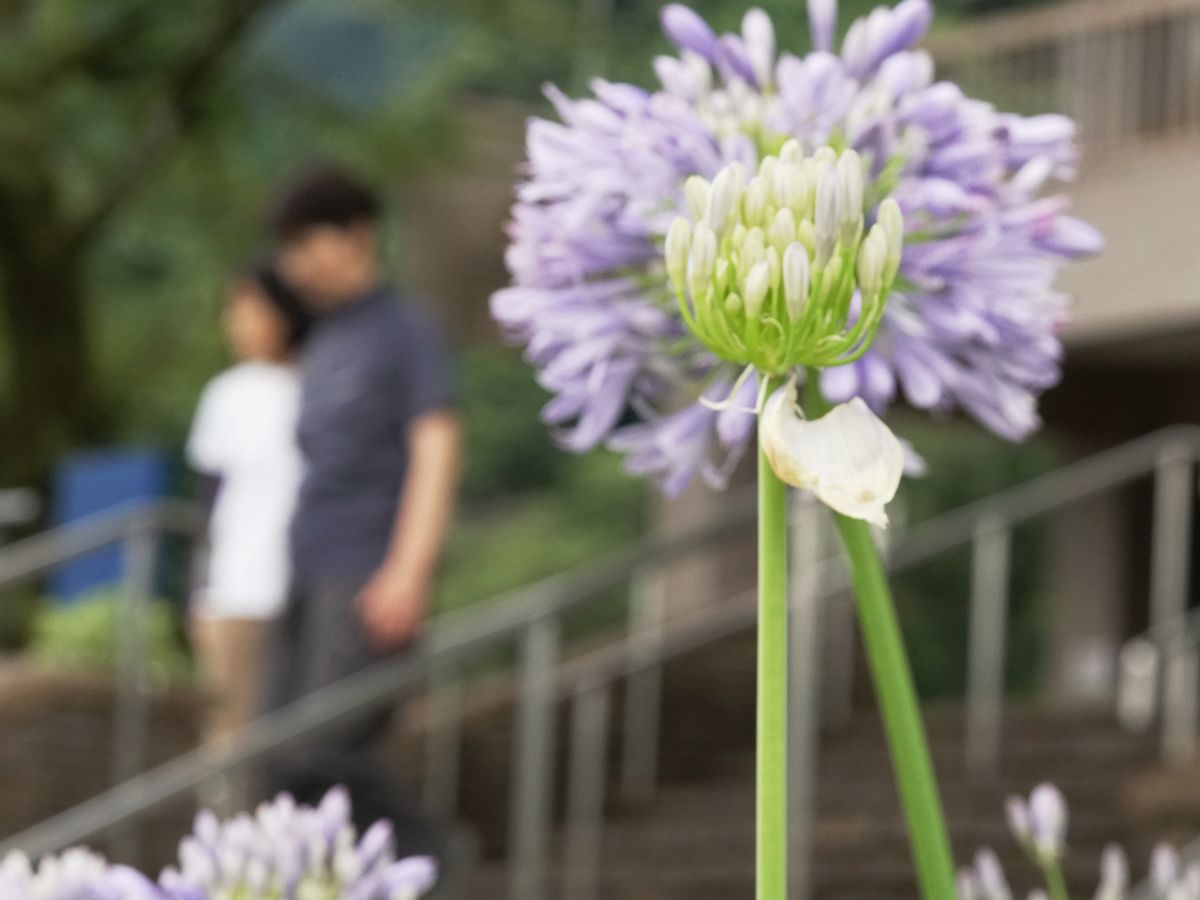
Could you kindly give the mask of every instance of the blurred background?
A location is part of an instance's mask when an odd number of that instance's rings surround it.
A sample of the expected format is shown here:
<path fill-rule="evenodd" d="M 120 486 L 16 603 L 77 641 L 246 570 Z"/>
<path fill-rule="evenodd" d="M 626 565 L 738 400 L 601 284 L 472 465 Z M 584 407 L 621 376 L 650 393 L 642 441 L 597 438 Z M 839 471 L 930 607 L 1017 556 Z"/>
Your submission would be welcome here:
<path fill-rule="evenodd" d="M 396 765 L 440 815 L 466 823 L 482 840 L 470 896 L 750 897 L 751 642 L 746 631 L 752 560 L 749 524 L 701 489 L 668 504 L 603 453 L 577 458 L 559 451 L 537 417 L 545 396 L 488 321 L 487 296 L 505 282 L 502 235 L 529 115 L 546 113 L 543 83 L 581 90 L 593 75 L 644 83 L 663 42 L 652 0 L 10 0 L 0 4 L 0 662 L 0 839 L 10 837 L 193 745 L 198 704 L 183 624 L 197 524 L 181 450 L 200 388 L 227 363 L 217 322 L 227 273 L 262 247 L 263 210 L 280 175 L 315 157 L 343 159 L 386 190 L 388 266 L 440 310 L 458 346 L 468 446 L 462 502 L 438 588 L 438 610 L 452 625 L 483 609 L 492 641 L 403 687 L 421 695 L 395 743 Z M 1063 383 L 1044 398 L 1045 432 L 1026 446 L 1005 445 L 969 422 L 897 418 L 932 473 L 903 487 L 897 594 L 920 690 L 928 700 L 960 852 L 1000 838 L 1003 794 L 1056 777 L 1081 812 L 1078 859 L 1086 872 L 1107 835 L 1141 847 L 1163 831 L 1185 841 L 1200 832 L 1200 771 L 1192 769 L 1200 677 L 1192 625 L 1196 434 L 1184 428 L 1200 420 L 1200 9 L 1198 0 L 941 0 L 930 46 L 942 76 L 1015 112 L 1064 111 L 1078 119 L 1085 154 L 1074 210 L 1105 233 L 1109 250 L 1063 279 L 1076 301 Z M 908 861 L 846 602 L 836 574 L 822 576 L 798 720 L 824 723 L 810 750 L 798 750 L 797 897 L 904 897 Z M 158 865 L 165 860 L 143 818 L 108 835 L 112 852 Z M 767 0 L 783 47 L 808 45 L 800 0 Z M 694 6 L 720 31 L 738 26 L 743 0 L 699 0 Z M 572 570 L 552 586 L 555 628 L 524 586 Z M 726 525 L 669 547 L 649 536 L 724 521 Z M 187 823 L 191 800 L 184 792 L 153 815 Z M 843 25 L 875 3 L 841 0 Z"/>

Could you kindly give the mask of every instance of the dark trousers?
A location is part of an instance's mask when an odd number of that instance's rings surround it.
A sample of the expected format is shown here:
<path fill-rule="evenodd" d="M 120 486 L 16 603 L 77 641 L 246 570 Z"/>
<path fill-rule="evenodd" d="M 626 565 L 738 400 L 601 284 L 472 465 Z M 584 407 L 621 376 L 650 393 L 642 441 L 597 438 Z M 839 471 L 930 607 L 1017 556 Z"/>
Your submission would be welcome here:
<path fill-rule="evenodd" d="M 366 578 L 297 579 L 274 629 L 267 663 L 266 710 L 277 710 L 311 693 L 402 652 L 382 654 L 372 646 L 359 617 L 356 599 Z M 360 833 L 381 817 L 393 823 L 399 856 L 437 853 L 439 842 L 434 831 L 402 789 L 382 771 L 372 751 L 378 737 L 387 728 L 395 712 L 393 707 L 340 727 L 270 763 L 264 775 L 270 796 L 285 790 L 302 803 L 315 803 L 333 786 L 344 785 L 350 793 L 355 823 Z"/>

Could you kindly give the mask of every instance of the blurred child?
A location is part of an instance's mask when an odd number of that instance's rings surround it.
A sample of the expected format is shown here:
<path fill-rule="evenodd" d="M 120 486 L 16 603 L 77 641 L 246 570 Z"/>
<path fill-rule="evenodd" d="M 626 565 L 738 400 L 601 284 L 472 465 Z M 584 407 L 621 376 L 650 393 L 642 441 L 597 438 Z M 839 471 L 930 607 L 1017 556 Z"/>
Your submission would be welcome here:
<path fill-rule="evenodd" d="M 236 364 L 213 379 L 202 392 L 186 450 L 191 465 L 216 483 L 209 529 L 210 551 L 206 583 L 193 600 L 192 627 L 194 646 L 212 704 L 204 729 L 206 741 L 219 741 L 249 721 L 257 712 L 262 650 L 267 628 L 284 603 L 289 581 L 288 533 L 303 468 L 295 439 L 300 385 L 293 362 L 310 323 L 307 312 L 271 267 L 263 266 L 245 272 L 231 283 L 222 323 Z"/>

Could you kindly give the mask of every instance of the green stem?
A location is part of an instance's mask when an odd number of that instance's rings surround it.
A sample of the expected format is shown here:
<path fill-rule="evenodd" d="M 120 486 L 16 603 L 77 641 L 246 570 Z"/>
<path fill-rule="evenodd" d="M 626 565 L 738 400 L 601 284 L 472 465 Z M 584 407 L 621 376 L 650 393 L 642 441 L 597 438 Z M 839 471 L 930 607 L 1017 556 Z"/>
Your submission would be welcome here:
<path fill-rule="evenodd" d="M 788 704 L 787 515 L 787 488 L 778 478 L 760 449 L 758 463 L 758 555 L 759 577 L 756 809 L 757 815 L 756 900 L 787 900 L 787 767 Z"/>
<path fill-rule="evenodd" d="M 1042 863 L 1042 868 L 1051 900 L 1069 900 L 1069 894 L 1061 866 L 1058 860 Z"/>
<path fill-rule="evenodd" d="M 955 896 L 953 859 L 930 754 L 903 639 L 890 590 L 869 526 L 864 521 L 834 514 L 849 564 L 866 650 L 894 766 L 897 783 L 908 826 L 910 843 L 922 896 L 927 900 L 952 900 Z M 807 399 L 811 414 L 823 415 L 829 407 L 819 392 L 815 373 L 810 373 Z"/>

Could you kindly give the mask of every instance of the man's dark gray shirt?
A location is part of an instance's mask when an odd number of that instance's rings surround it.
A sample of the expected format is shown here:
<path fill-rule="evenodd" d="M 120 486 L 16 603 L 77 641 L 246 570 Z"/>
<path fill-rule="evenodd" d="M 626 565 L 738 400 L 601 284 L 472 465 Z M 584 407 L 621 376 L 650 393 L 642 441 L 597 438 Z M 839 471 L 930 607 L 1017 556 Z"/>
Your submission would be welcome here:
<path fill-rule="evenodd" d="M 410 424 L 423 414 L 450 408 L 454 403 L 454 382 L 450 356 L 440 329 L 428 313 L 402 300 L 393 290 L 384 287 L 322 318 L 309 337 L 301 361 L 301 404 L 297 437 L 306 466 L 292 529 L 293 570 L 296 578 L 367 578 L 386 557 L 409 460 L 408 435 Z"/>

